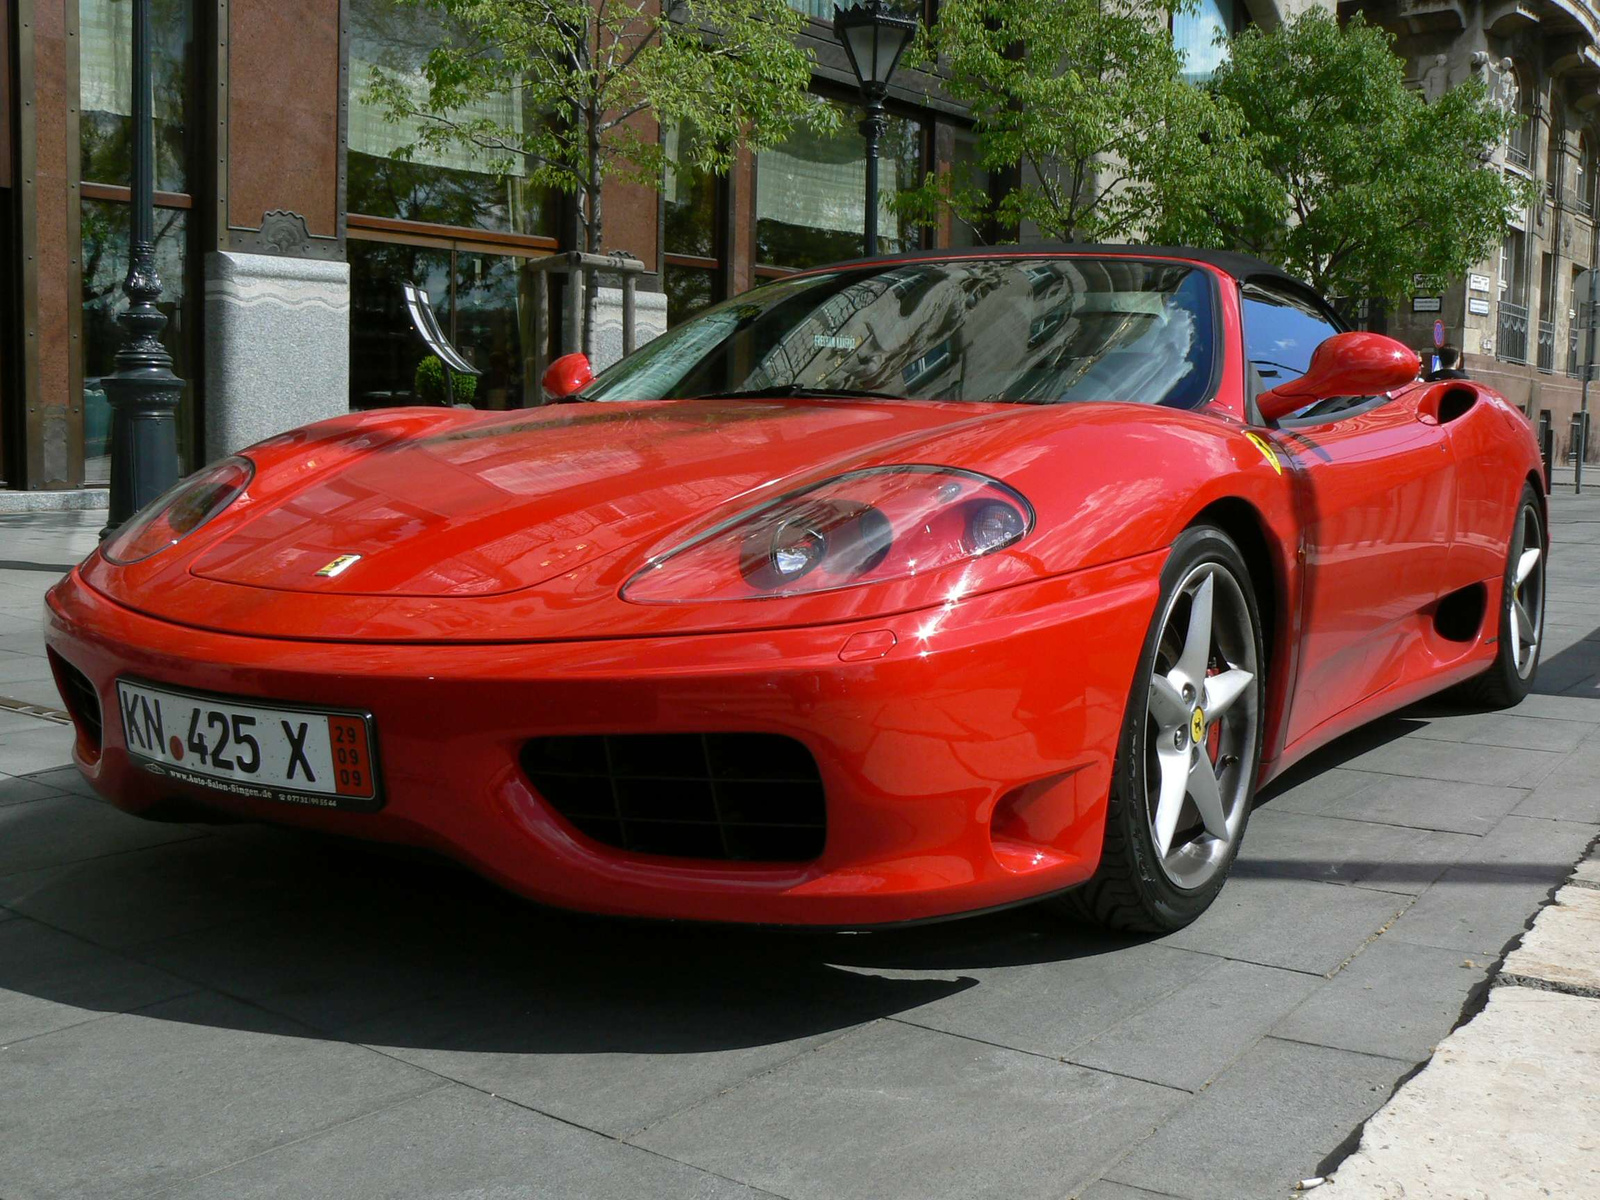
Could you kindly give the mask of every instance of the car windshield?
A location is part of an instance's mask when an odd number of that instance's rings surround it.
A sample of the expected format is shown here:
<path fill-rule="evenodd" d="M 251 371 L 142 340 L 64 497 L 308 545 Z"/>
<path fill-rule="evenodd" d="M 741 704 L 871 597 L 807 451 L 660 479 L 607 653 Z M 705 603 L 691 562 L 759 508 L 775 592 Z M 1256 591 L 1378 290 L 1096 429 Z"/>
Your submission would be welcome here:
<path fill-rule="evenodd" d="M 1077 401 L 1123 401 L 1193 407 L 1211 393 L 1214 355 L 1213 287 L 1203 270 L 1179 263 L 1120 257 L 1006 257 L 846 269 L 776 282 L 706 310 L 602 373 L 582 396 L 589 401 L 624 401 L 732 396 L 817 396 L 1049 404 Z"/>

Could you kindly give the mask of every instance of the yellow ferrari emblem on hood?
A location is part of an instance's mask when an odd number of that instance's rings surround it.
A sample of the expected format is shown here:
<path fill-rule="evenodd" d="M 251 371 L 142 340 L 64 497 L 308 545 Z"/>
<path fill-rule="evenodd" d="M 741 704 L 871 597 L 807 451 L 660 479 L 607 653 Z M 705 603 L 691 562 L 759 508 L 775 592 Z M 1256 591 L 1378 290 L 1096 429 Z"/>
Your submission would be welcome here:
<path fill-rule="evenodd" d="M 358 554 L 344 554 L 335 558 L 315 573 L 318 577 L 336 577 L 360 559 L 362 556 Z"/>

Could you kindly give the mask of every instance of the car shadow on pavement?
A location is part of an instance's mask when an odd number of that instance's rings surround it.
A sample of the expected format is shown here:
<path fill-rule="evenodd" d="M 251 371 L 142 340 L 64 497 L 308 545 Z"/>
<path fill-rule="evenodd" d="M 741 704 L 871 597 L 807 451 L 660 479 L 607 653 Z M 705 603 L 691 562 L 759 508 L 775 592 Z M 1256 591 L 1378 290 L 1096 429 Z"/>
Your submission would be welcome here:
<path fill-rule="evenodd" d="M 643 921 L 568 914 L 522 901 L 436 855 L 259 826 L 167 826 L 178 840 L 0 879 L 0 901 L 28 920 L 0 921 L 0 989 L 89 1011 L 124 1012 L 130 995 L 208 991 L 245 1003 L 202 1007 L 206 1023 L 255 1025 L 286 1018 L 316 1035 L 388 1045 L 517 1053 L 696 1053 L 801 1041 L 926 1005 L 978 985 L 963 969 L 1041 961 L 1064 962 L 1133 944 L 1035 910 L 1011 910 L 956 922 L 855 934 Z"/>

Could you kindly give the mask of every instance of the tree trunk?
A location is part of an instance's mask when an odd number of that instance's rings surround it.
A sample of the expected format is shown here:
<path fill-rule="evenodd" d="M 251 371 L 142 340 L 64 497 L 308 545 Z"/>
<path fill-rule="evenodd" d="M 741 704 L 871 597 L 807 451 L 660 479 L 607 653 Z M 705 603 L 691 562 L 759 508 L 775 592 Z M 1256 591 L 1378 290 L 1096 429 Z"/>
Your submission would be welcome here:
<path fill-rule="evenodd" d="M 587 137 L 586 187 L 587 211 L 587 253 L 600 254 L 603 241 L 603 208 L 600 128 L 604 115 L 597 104 L 591 103 L 586 115 Z M 598 313 L 598 274 L 586 271 L 583 276 L 585 288 L 584 305 L 583 352 L 593 361 L 595 353 L 595 336 Z"/>

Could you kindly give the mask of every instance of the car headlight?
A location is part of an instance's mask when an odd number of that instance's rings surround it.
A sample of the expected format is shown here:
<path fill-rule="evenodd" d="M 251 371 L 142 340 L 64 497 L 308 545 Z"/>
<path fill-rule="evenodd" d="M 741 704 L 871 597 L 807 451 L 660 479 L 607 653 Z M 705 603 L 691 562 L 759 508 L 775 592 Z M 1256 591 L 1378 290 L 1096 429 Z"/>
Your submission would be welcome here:
<path fill-rule="evenodd" d="M 1022 538 L 1033 525 L 1033 509 L 1019 493 L 995 479 L 968 471 L 941 466 L 908 465 L 872 468 L 851 472 L 747 510 L 650 562 L 623 587 L 623 598 L 640 603 L 674 603 L 792 596 L 912 577 L 1001 550 Z"/>
<path fill-rule="evenodd" d="M 253 477 L 254 464 L 245 457 L 230 457 L 188 476 L 130 518 L 101 548 L 102 555 L 114 564 L 125 565 L 141 561 L 175 544 L 211 520 L 242 494 Z"/>

